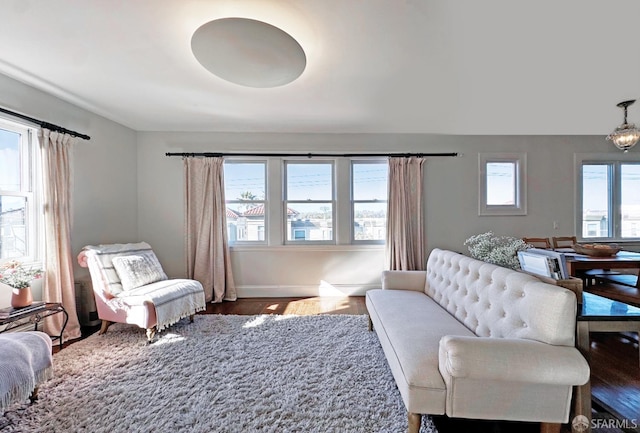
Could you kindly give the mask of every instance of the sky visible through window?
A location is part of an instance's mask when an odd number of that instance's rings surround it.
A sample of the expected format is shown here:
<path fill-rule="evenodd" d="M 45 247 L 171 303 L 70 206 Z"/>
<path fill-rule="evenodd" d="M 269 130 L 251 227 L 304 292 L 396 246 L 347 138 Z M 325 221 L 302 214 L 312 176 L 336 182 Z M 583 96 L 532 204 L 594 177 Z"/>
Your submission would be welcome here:
<path fill-rule="evenodd" d="M 331 164 L 289 164 L 288 171 L 289 200 L 331 200 L 332 196 L 330 192 L 331 182 Z M 263 200 L 265 196 L 265 178 L 264 165 L 257 163 L 227 163 L 224 168 L 225 184 L 225 200 L 239 200 L 244 192 L 250 192 L 259 200 Z M 361 200 L 386 200 L 387 164 L 356 164 L 354 171 L 355 180 L 354 185 L 355 198 Z"/>
<path fill-rule="evenodd" d="M 20 191 L 21 185 L 20 160 L 20 134 L 12 131 L 0 129 L 0 190 L 9 191 Z M 24 199 L 21 197 L 11 197 L 6 195 L 1 198 L 0 207 L 3 211 L 7 211 L 24 208 Z"/>
<path fill-rule="evenodd" d="M 486 201 L 487 205 L 516 205 L 516 164 L 512 162 L 488 162 L 486 165 L 486 194 L 487 198 Z"/>
<path fill-rule="evenodd" d="M 606 211 L 608 208 L 609 174 L 608 166 L 603 164 L 593 164 L 589 165 L 583 165 L 583 211 Z M 640 164 L 621 164 L 621 188 L 622 198 L 621 203 L 625 206 L 640 206 Z"/>

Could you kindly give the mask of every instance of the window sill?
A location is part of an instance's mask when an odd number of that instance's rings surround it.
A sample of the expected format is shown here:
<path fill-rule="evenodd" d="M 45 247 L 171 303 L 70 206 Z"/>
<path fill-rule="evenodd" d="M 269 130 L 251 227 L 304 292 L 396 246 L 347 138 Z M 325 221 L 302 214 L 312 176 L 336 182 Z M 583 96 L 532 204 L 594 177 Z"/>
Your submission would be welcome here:
<path fill-rule="evenodd" d="M 334 245 L 320 244 L 318 245 L 240 245 L 230 246 L 231 252 L 251 252 L 268 251 L 272 252 L 279 251 L 376 251 L 385 249 L 385 244 L 362 244 Z"/>

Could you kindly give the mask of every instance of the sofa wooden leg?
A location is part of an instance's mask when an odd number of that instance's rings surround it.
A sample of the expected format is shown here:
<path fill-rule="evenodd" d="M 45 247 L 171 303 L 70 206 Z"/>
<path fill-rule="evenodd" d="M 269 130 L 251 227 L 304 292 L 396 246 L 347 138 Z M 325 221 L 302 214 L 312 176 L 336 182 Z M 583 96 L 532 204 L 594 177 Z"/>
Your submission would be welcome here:
<path fill-rule="evenodd" d="M 193 323 L 194 321 L 194 319 L 195 315 L 193 314 L 189 316 L 190 323 Z"/>
<path fill-rule="evenodd" d="M 409 412 L 408 415 L 408 433 L 419 433 L 420 428 L 422 419 L 422 415 L 420 414 L 413 413 Z"/>
<path fill-rule="evenodd" d="M 373 323 L 370 316 L 366 316 L 368 317 L 368 329 L 369 331 L 373 331 Z"/>
<path fill-rule="evenodd" d="M 540 433 L 560 433 L 561 429 L 561 424 L 559 423 L 546 423 L 542 422 L 540 426 Z"/>
<path fill-rule="evenodd" d="M 107 332 L 107 330 L 109 327 L 113 322 L 108 321 L 106 320 L 102 320 L 101 328 L 99 332 L 99 335 L 101 335 Z"/>

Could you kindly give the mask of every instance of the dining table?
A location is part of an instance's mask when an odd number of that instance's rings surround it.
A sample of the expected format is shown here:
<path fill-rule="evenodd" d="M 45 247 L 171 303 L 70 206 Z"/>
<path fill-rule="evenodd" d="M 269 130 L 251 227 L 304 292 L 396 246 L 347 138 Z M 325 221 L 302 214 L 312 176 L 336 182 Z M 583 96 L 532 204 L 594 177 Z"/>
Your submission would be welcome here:
<path fill-rule="evenodd" d="M 634 269 L 640 272 L 640 253 L 625 251 L 620 251 L 616 254 L 611 256 L 589 256 L 572 252 L 564 252 L 568 272 L 570 276 L 582 278 L 585 272 L 596 269 L 602 269 L 606 270 L 617 269 Z"/>

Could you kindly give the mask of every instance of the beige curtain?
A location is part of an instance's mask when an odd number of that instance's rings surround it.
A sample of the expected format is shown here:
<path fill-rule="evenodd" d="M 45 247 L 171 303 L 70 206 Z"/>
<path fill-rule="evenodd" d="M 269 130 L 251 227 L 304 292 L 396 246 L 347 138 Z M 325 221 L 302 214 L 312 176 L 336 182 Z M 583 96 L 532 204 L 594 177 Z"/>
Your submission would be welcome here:
<path fill-rule="evenodd" d="M 43 289 L 43 297 L 46 302 L 61 302 L 69 316 L 63 335 L 65 340 L 78 338 L 82 335 L 76 310 L 71 239 L 71 147 L 75 140 L 72 136 L 44 129 L 40 129 L 38 134 L 42 158 L 43 170 L 44 228 L 45 232 L 45 258 L 44 262 L 45 274 Z M 64 323 L 64 318 L 62 314 L 56 314 L 44 320 L 44 331 L 51 335 L 59 335 Z"/>
<path fill-rule="evenodd" d="M 186 253 L 188 277 L 199 281 L 203 284 L 205 292 L 205 301 L 217 303 L 225 300 L 232 301 L 237 299 L 233 277 L 227 235 L 223 172 L 223 158 L 192 158 L 184 158 L 185 187 L 186 231 Z"/>
<path fill-rule="evenodd" d="M 424 270 L 426 265 L 425 261 L 424 240 L 423 172 L 424 158 L 412 157 L 408 158 L 389 158 L 389 187 L 387 225 L 386 254 L 387 267 L 391 270 Z"/>

